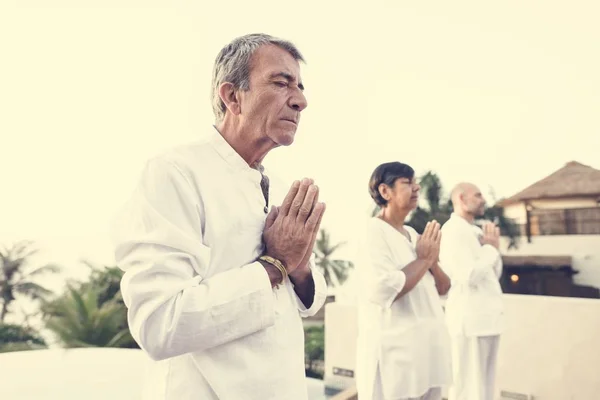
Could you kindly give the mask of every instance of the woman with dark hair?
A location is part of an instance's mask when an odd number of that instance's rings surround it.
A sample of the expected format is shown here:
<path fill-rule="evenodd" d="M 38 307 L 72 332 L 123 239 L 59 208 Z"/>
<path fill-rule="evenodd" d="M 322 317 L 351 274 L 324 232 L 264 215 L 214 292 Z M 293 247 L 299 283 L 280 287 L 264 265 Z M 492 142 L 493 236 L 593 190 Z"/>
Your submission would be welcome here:
<path fill-rule="evenodd" d="M 379 213 L 368 222 L 359 271 L 359 332 L 357 352 L 357 387 L 360 400 L 403 400 L 408 399 L 441 400 L 442 388 L 451 383 L 451 361 L 450 344 L 439 295 L 447 293 L 451 282 L 438 263 L 441 234 L 439 222 L 430 221 L 421 235 L 405 224 L 406 216 L 417 207 L 420 186 L 415 182 L 414 171 L 410 166 L 396 161 L 379 165 L 372 174 L 369 184 L 370 196 L 380 208 Z"/>

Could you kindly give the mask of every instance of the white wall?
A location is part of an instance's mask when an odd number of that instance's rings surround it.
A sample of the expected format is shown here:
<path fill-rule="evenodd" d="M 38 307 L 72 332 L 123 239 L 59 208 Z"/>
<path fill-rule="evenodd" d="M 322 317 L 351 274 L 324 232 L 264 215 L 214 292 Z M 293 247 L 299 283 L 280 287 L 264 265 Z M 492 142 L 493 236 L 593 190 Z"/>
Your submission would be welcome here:
<path fill-rule="evenodd" d="M 533 395 L 536 400 L 590 400 L 598 398 L 600 391 L 600 379 L 597 371 L 600 360 L 600 343 L 597 338 L 600 331 L 600 300 L 538 296 L 514 295 L 505 294 L 507 326 L 500 343 L 496 389 Z M 331 303 L 326 306 L 325 323 L 325 383 L 327 387 L 342 389 L 353 385 L 353 379 L 332 375 L 333 367 L 355 370 L 355 346 L 357 325 L 355 307 L 351 304 Z"/>

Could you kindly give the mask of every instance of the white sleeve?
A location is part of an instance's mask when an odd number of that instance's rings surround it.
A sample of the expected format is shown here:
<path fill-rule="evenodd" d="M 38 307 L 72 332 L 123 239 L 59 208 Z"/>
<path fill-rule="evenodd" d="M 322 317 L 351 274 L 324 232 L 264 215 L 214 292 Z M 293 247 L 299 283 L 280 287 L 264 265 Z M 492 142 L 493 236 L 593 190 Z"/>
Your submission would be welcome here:
<path fill-rule="evenodd" d="M 315 257 L 313 253 L 310 259 L 310 266 L 312 273 L 314 284 L 315 293 L 314 294 L 313 302 L 309 308 L 307 309 L 295 292 L 294 292 L 300 316 L 304 318 L 313 316 L 319 311 L 326 301 L 327 293 L 327 285 L 324 277 L 315 264 Z"/>
<path fill-rule="evenodd" d="M 183 173 L 173 163 L 157 158 L 148 162 L 139 185 L 132 198 L 115 220 L 113 233 L 116 263 L 125 271 L 121 284 L 123 298 L 128 309 L 128 321 L 132 335 L 139 345 L 155 360 L 164 359 L 217 346 L 264 329 L 274 324 L 274 302 L 272 288 L 264 267 L 258 262 L 238 266 L 209 278 L 201 276 L 209 265 L 211 249 L 203 244 L 201 199 Z"/>
<path fill-rule="evenodd" d="M 367 269 L 364 271 L 366 290 L 366 296 L 369 301 L 377 304 L 385 308 L 389 308 L 406 284 L 406 276 L 402 269 L 407 265 L 414 260 L 413 255 L 409 253 L 408 248 L 404 255 L 400 266 L 392 260 L 392 251 L 385 237 L 385 233 L 382 230 L 375 227 L 371 227 L 368 232 L 364 247 L 364 265 Z"/>
<path fill-rule="evenodd" d="M 440 249 L 440 262 L 442 267 L 453 283 L 461 283 L 476 284 L 485 278 L 489 273 L 495 269 L 495 265 L 502 259 L 497 249 L 490 245 L 484 245 L 479 248 L 476 254 L 473 254 L 469 246 L 468 240 L 469 238 L 458 229 L 447 229 L 442 232 L 442 237 Z"/>

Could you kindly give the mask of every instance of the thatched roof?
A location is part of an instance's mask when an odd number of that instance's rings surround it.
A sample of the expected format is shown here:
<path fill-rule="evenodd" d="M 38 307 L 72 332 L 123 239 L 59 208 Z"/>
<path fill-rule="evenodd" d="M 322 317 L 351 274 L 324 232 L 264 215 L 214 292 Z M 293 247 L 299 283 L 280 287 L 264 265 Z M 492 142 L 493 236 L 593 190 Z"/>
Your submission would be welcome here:
<path fill-rule="evenodd" d="M 575 161 L 571 161 L 561 168 L 550 175 L 510 197 L 499 202 L 498 205 L 503 206 L 527 200 L 560 198 L 571 197 L 600 197 L 600 170 L 588 166 Z"/>
<path fill-rule="evenodd" d="M 565 267 L 570 267 L 572 264 L 572 256 L 538 256 L 540 255 L 532 256 L 511 256 L 503 255 L 502 259 L 504 266 L 514 266 L 537 267 L 552 267 L 556 268 Z"/>

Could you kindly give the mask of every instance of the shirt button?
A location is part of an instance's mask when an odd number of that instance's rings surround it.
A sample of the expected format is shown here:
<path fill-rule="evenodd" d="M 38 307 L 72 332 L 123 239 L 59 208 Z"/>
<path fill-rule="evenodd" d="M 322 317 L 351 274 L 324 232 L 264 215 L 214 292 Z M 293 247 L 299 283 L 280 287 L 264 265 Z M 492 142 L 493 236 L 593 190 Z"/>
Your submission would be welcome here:
<path fill-rule="evenodd" d="M 264 208 L 264 212 L 267 213 L 268 213 L 268 207 L 265 206 Z"/>

